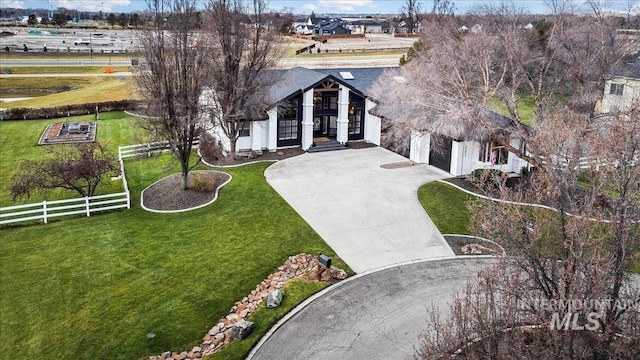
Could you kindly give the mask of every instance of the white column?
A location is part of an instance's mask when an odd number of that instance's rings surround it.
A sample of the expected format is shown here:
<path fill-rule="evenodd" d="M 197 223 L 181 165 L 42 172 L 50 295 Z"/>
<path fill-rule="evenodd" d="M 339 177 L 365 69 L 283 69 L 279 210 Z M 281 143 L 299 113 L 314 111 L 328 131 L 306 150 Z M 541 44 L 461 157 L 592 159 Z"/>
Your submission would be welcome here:
<path fill-rule="evenodd" d="M 461 175 L 462 158 L 463 152 L 463 147 L 461 142 L 456 141 L 452 141 L 451 160 L 450 169 L 450 173 L 455 176 Z"/>
<path fill-rule="evenodd" d="M 376 106 L 375 102 L 374 102 L 367 98 L 365 101 L 365 111 L 364 122 L 365 136 L 364 140 L 379 146 L 380 145 L 381 131 L 381 120 L 380 118 L 369 113 L 370 110 Z"/>
<path fill-rule="evenodd" d="M 410 159 L 416 163 L 423 163 L 427 164 L 429 162 L 430 146 L 430 133 L 426 132 L 420 132 L 412 130 L 411 134 L 410 153 Z"/>
<path fill-rule="evenodd" d="M 307 150 L 312 146 L 313 140 L 313 89 L 309 89 L 303 96 L 302 136 L 301 146 L 303 150 Z"/>
<path fill-rule="evenodd" d="M 278 122 L 277 115 L 277 106 L 267 112 L 268 116 L 267 127 L 267 149 L 271 152 L 275 152 L 277 147 L 277 125 L 278 127 L 277 120 Z"/>
<path fill-rule="evenodd" d="M 256 152 L 256 153 L 261 154 L 262 150 L 262 128 L 260 125 L 261 121 L 252 121 L 251 124 L 250 132 L 251 136 L 251 149 Z"/>
<path fill-rule="evenodd" d="M 343 144 L 348 141 L 348 117 L 349 95 L 349 90 L 345 85 L 340 85 L 340 88 L 338 102 L 338 108 L 337 131 L 337 141 Z"/>

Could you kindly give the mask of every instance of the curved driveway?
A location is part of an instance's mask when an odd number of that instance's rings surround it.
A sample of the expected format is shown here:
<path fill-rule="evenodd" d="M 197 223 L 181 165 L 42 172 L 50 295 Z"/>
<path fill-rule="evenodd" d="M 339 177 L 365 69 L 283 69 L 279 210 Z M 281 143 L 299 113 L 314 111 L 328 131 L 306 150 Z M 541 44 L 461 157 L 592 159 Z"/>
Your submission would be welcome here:
<path fill-rule="evenodd" d="M 252 360 L 271 359 L 350 359 L 354 360 L 387 359 L 412 359 L 419 342 L 417 337 L 428 325 L 428 310 L 433 304 L 443 316 L 448 313 L 448 305 L 454 292 L 464 289 L 467 277 L 494 260 L 486 258 L 467 258 L 430 261 L 394 267 L 349 279 L 335 285 L 276 328 L 270 336 L 266 336 L 247 358 Z"/>
<path fill-rule="evenodd" d="M 286 201 L 297 211 L 353 270 L 358 273 L 394 264 L 426 259 L 453 257 L 453 253 L 418 201 L 417 190 L 423 183 L 451 176 L 445 172 L 427 165 L 418 165 L 389 169 L 381 168 L 380 165 L 408 161 L 404 157 L 379 147 L 361 149 L 355 149 L 318 153 L 308 153 L 281 161 L 267 168 L 265 174 L 267 180 Z"/>

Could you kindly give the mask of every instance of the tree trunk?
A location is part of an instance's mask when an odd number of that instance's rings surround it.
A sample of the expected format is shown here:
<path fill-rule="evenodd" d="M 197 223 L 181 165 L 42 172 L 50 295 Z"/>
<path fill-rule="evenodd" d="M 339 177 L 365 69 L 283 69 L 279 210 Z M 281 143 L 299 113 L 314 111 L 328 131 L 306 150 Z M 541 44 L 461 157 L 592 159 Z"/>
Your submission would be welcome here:
<path fill-rule="evenodd" d="M 235 160 L 236 158 L 236 147 L 237 139 L 235 136 L 231 136 L 229 140 L 230 140 L 230 156 L 232 160 Z"/>
<path fill-rule="evenodd" d="M 186 173 L 183 172 L 182 177 L 182 186 L 183 190 L 189 190 L 188 172 Z"/>

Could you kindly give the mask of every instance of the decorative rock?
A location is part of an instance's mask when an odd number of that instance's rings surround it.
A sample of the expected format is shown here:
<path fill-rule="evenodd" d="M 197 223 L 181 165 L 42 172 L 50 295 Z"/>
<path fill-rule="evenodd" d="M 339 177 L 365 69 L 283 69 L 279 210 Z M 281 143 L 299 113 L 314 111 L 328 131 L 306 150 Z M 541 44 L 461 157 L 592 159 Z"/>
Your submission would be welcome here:
<path fill-rule="evenodd" d="M 232 339 L 237 340 L 241 340 L 246 338 L 253 330 L 254 326 L 253 322 L 245 321 L 246 320 L 241 320 L 234 325 L 230 330 L 230 334 Z"/>
<path fill-rule="evenodd" d="M 343 280 L 347 278 L 347 274 L 344 270 L 340 269 L 330 269 L 330 274 L 332 279 L 333 278 L 339 280 Z"/>
<path fill-rule="evenodd" d="M 188 352 L 177 353 L 165 352 L 158 356 L 149 357 L 149 360 L 200 360 L 204 357 L 214 354 L 233 339 L 244 339 L 251 333 L 254 327 L 253 323 L 245 320 L 247 316 L 254 312 L 262 301 L 266 298 L 268 308 L 276 307 L 282 300 L 285 294 L 280 290 L 289 279 L 298 278 L 316 281 L 329 281 L 333 279 L 341 280 L 347 277 L 347 273 L 339 269 L 321 269 L 317 260 L 312 254 L 299 254 L 288 258 L 284 265 L 277 268 L 277 272 L 271 274 L 260 283 L 246 296 L 240 301 L 236 301 L 230 310 L 229 314 L 223 317 L 219 321 L 203 338 L 203 342 Z"/>
<path fill-rule="evenodd" d="M 267 308 L 274 308 L 279 307 L 283 299 L 284 294 L 281 290 L 277 289 L 277 290 L 272 291 L 268 294 L 267 301 Z"/>

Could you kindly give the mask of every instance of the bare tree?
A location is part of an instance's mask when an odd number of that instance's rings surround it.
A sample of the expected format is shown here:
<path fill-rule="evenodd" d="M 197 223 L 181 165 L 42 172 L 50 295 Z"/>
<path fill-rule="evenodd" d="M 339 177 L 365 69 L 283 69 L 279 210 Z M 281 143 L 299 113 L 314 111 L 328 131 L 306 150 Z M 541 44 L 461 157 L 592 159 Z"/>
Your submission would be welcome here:
<path fill-rule="evenodd" d="M 197 0 L 148 0 L 149 9 L 153 14 L 153 27 L 142 31 L 139 35 L 143 58 L 136 77 L 137 90 L 147 102 L 149 115 L 142 123 L 142 127 L 153 140 L 166 142 L 180 164 L 183 179 L 182 184 L 183 189 L 188 189 L 188 173 L 195 165 L 190 163 L 194 142 L 206 128 L 201 118 L 205 109 L 200 101 L 201 95 L 207 86 L 211 68 L 210 56 L 213 51 L 209 45 L 208 36 L 200 30 L 199 16 L 196 7 Z"/>
<path fill-rule="evenodd" d="M 401 7 L 401 15 L 402 19 L 406 22 L 407 28 L 407 34 L 413 34 L 415 29 L 415 24 L 420 21 L 421 5 L 418 0 L 406 0 L 405 4 Z"/>
<path fill-rule="evenodd" d="M 84 143 L 71 146 L 65 145 L 53 145 L 50 149 L 51 155 L 49 159 L 38 161 L 24 161 L 21 165 L 19 172 L 12 178 L 10 189 L 14 201 L 18 198 L 28 198 L 35 193 L 45 194 L 54 189 L 66 189 L 75 191 L 84 197 L 94 195 L 97 187 L 107 174 L 118 171 L 115 155 L 109 152 L 100 143 Z"/>
<path fill-rule="evenodd" d="M 525 188 L 502 189 L 502 200 L 544 204 L 558 211 L 508 203 L 484 201 L 471 203 L 472 225 L 475 234 L 496 240 L 512 253 L 493 267 L 480 273 L 453 302 L 450 316 L 446 318 L 432 310 L 432 331 L 423 333 L 419 356 L 426 359 L 449 358 L 490 359 L 633 359 L 640 355 L 640 282 L 631 278 L 628 272 L 640 249 L 640 115 L 636 107 L 627 113 L 593 119 L 586 115 L 567 111 L 546 117 L 529 140 L 534 152 L 545 155 L 548 160 L 542 165 L 548 170 L 535 172 Z"/>
<path fill-rule="evenodd" d="M 237 140 L 242 130 L 247 128 L 252 120 L 261 120 L 266 118 L 266 112 L 276 104 L 269 94 L 269 90 L 277 80 L 268 70 L 274 68 L 281 56 L 279 28 L 273 29 L 268 21 L 267 2 L 263 0 L 253 0 L 250 6 L 246 6 L 242 0 L 210 0 L 205 12 L 208 35 L 213 43 L 214 50 L 208 55 L 211 60 L 211 66 L 208 70 L 212 75 L 210 79 L 210 87 L 211 121 L 216 128 L 221 130 L 229 141 L 231 156 L 235 157 Z"/>
<path fill-rule="evenodd" d="M 433 0 L 432 13 L 434 15 L 437 17 L 440 16 L 450 16 L 454 14 L 455 10 L 455 5 L 453 1 L 447 0 Z"/>
<path fill-rule="evenodd" d="M 522 124 L 519 102 L 523 97 L 530 97 L 535 105 L 535 118 L 540 119 L 547 113 L 542 110 L 564 99 L 573 109 L 588 113 L 592 112 L 594 101 L 601 96 L 602 88 L 611 69 L 622 58 L 623 46 L 615 42 L 615 29 L 606 22 L 589 17 L 553 18 L 528 32 L 520 29 L 523 16 L 507 6 L 495 9 L 487 8 L 480 19 L 481 31 L 464 33 L 459 31 L 454 21 L 425 24 L 428 28 L 423 34 L 421 51 L 406 65 L 383 76 L 373 91 L 373 96 L 378 102 L 377 112 L 392 121 L 388 137 L 402 137 L 407 130 L 434 132 L 457 138 L 490 136 L 500 130 L 509 131 L 514 135 L 524 137 L 528 131 Z M 513 121 L 507 129 L 497 129 L 492 119 L 494 109 L 503 107 Z M 536 164 L 538 160 L 529 158 L 528 153 L 511 146 L 507 137 L 495 140 L 520 157 Z"/>

